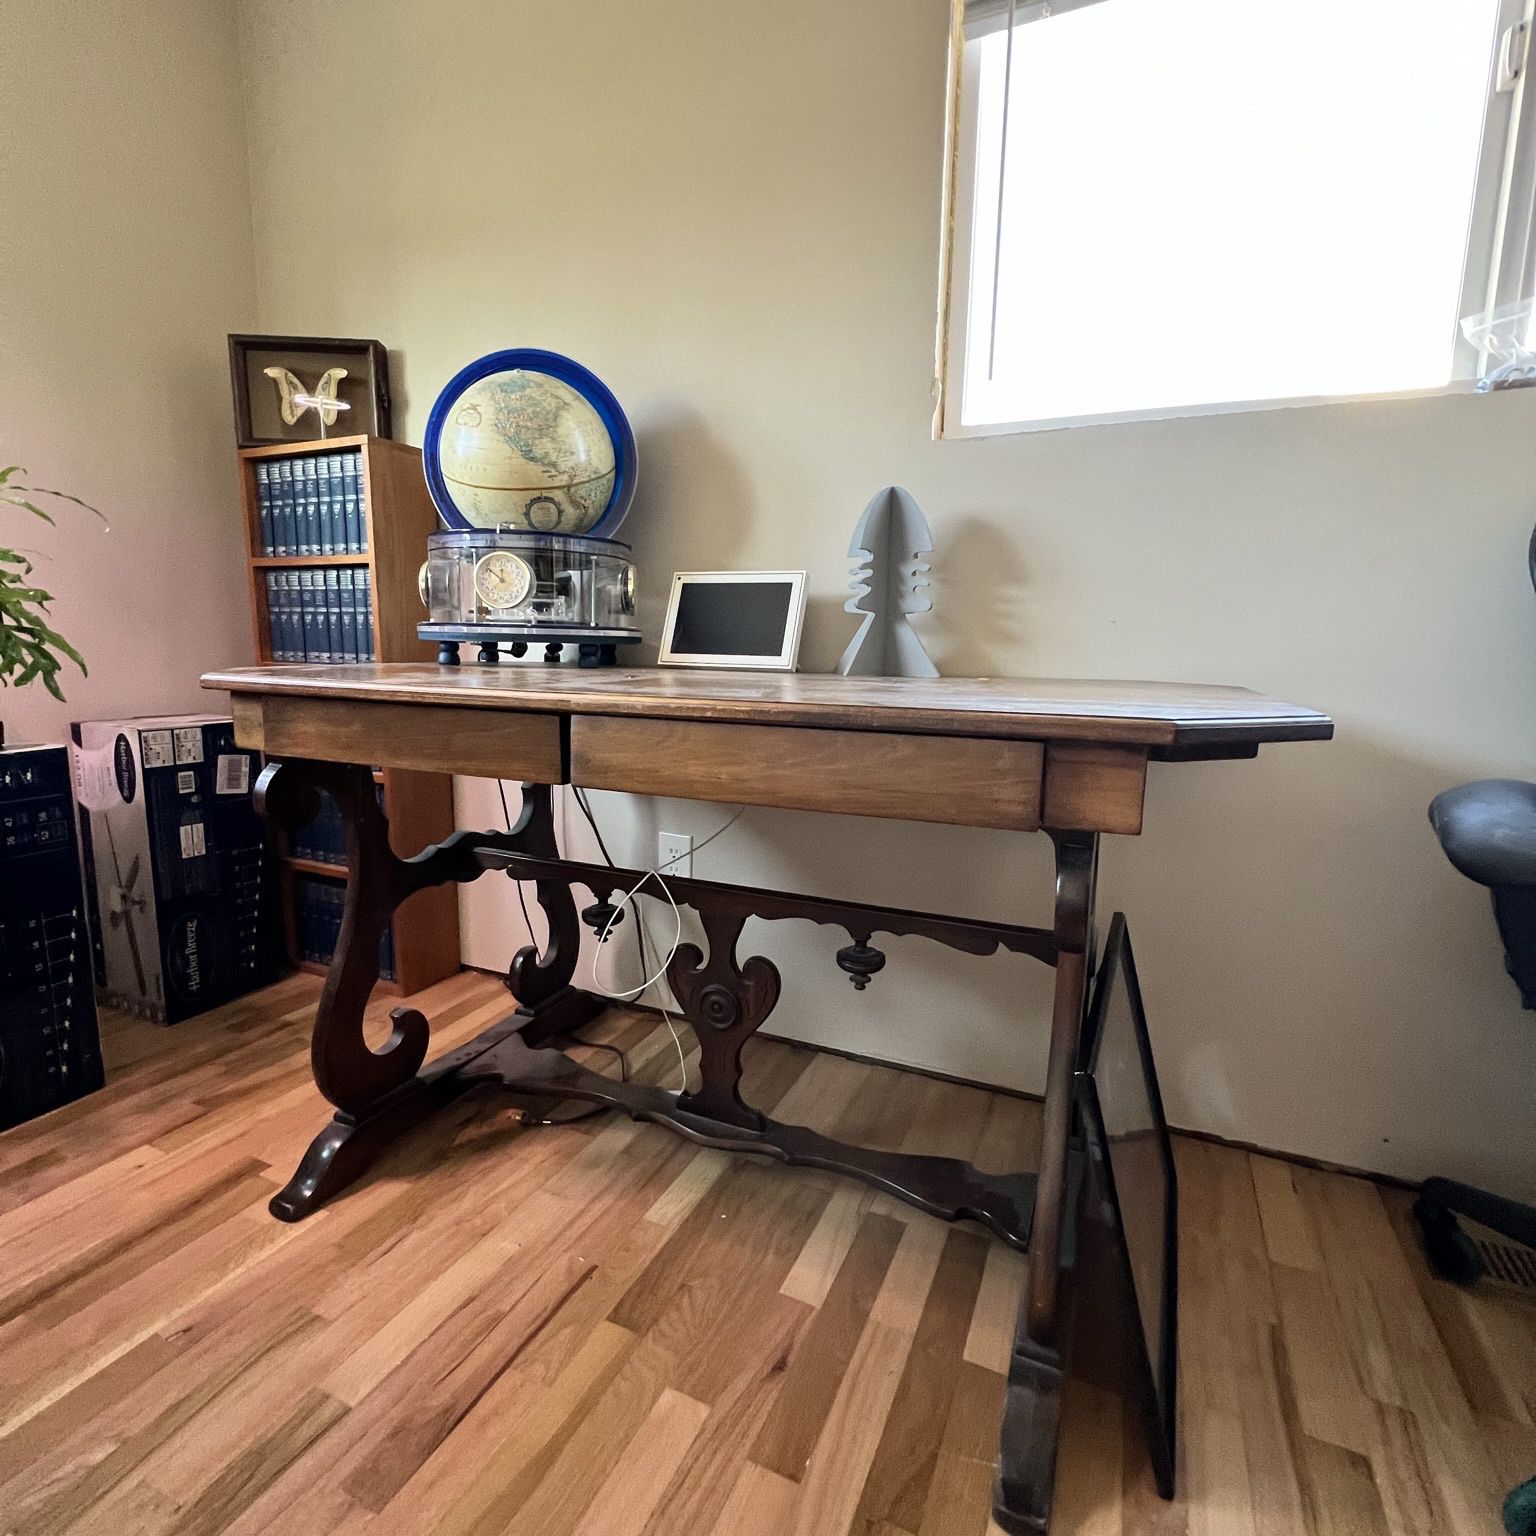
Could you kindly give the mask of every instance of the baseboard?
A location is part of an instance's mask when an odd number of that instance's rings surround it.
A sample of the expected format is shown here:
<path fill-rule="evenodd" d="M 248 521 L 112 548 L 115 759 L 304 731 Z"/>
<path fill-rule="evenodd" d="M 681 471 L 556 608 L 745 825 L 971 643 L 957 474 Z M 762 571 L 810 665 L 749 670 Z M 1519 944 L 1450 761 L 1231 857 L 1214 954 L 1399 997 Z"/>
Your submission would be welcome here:
<path fill-rule="evenodd" d="M 1207 1131 L 1171 1125 L 1172 1134 L 1245 1153 L 1264 1156 L 1314 1170 L 1365 1179 L 1388 1187 L 1417 1190 L 1417 1183 L 1392 1175 L 1335 1163 L 1298 1153 L 1281 1151 Z M 760 1030 L 758 1037 L 848 1059 L 863 1064 L 887 1068 L 1033 1102 L 1041 1102 L 1040 1094 L 947 1073 L 931 1068 L 868 1055 Z M 642 1011 L 660 1013 L 647 1006 Z"/>

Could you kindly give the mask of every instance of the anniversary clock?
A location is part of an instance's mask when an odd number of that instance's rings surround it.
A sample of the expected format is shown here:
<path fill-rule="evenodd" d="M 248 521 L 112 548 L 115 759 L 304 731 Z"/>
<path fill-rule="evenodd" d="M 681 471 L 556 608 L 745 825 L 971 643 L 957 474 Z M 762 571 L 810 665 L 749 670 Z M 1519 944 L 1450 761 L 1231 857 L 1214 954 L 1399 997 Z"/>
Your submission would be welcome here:
<path fill-rule="evenodd" d="M 496 662 L 505 646 L 515 657 L 542 643 L 545 661 L 557 661 L 573 645 L 583 666 L 613 665 L 618 647 L 641 639 L 635 614 L 635 574 L 628 546 L 613 537 L 633 498 L 637 466 L 633 432 L 614 395 L 589 370 L 558 354 L 531 348 L 493 352 L 462 370 L 444 387 L 429 416 L 423 453 L 426 481 L 445 529 L 430 536 L 419 591 L 429 614 L 417 632 L 438 644 L 439 662 L 457 665 L 461 643 L 477 643 L 480 662 Z"/>

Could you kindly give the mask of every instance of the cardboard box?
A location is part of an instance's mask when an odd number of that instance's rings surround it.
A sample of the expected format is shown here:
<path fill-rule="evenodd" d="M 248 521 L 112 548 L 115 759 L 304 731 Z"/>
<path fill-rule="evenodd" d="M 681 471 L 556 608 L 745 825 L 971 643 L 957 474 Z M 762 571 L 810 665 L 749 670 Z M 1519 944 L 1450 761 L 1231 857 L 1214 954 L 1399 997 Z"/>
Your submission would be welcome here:
<path fill-rule="evenodd" d="M 273 841 L 250 799 L 261 758 L 236 746 L 229 717 L 189 715 L 75 723 L 72 729 L 77 801 L 98 987 L 102 1000 L 168 1024 L 188 1018 L 271 982 L 285 969 Z"/>

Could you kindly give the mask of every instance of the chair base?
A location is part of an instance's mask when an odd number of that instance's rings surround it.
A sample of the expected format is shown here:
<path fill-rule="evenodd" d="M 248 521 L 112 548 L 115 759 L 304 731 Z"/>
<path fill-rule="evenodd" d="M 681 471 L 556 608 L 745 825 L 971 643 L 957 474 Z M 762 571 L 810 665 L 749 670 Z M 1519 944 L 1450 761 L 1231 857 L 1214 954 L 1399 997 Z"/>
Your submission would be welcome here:
<path fill-rule="evenodd" d="M 1505 952 L 1505 969 L 1518 988 L 1524 1009 L 1536 1011 L 1536 889 L 1524 887 L 1498 887 L 1492 891 L 1492 903 L 1496 921 Z"/>

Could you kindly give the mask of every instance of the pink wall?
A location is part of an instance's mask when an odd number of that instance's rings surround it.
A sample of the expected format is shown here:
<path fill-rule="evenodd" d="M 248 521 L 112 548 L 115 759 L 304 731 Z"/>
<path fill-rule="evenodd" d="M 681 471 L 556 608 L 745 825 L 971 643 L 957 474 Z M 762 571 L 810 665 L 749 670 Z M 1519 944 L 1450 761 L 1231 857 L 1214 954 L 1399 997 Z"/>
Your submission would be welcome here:
<path fill-rule="evenodd" d="M 113 526 L 106 534 L 89 514 L 64 508 L 52 530 L 21 512 L 0 510 L 0 542 L 38 551 L 36 580 L 55 594 L 54 625 L 85 653 L 91 675 L 65 677 L 66 705 L 36 687 L 0 694 L 7 739 L 62 740 L 71 719 L 225 707 L 196 686 L 205 667 L 251 659 L 224 336 L 249 326 L 256 306 L 234 8 L 192 0 L 137 0 L 131 5 L 11 8 L 0 58 L 0 97 L 7 105 L 0 164 L 0 462 L 25 464 L 36 482 L 68 489 L 103 509 Z"/>

